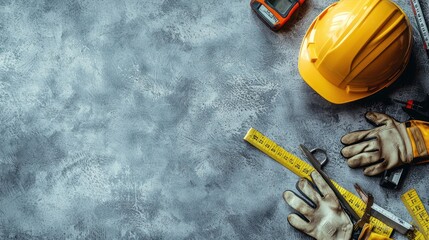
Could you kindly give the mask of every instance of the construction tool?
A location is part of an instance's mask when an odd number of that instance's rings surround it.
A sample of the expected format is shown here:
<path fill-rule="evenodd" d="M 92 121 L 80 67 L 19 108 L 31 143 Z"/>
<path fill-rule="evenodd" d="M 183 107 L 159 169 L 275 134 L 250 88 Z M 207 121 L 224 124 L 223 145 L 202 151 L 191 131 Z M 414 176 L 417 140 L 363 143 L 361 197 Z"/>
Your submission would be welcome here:
<path fill-rule="evenodd" d="M 429 94 L 427 94 L 423 100 L 423 101 L 410 100 L 404 101 L 396 99 L 393 99 L 394 102 L 401 104 L 403 110 L 409 115 L 411 119 L 416 120 L 429 121 Z"/>
<path fill-rule="evenodd" d="M 383 175 L 380 181 L 380 186 L 391 189 L 398 189 L 401 185 L 405 178 L 409 168 L 410 167 L 406 165 L 398 168 L 388 170 L 384 171 Z"/>
<path fill-rule="evenodd" d="M 420 240 L 429 240 L 429 216 L 420 198 L 415 189 L 411 189 L 405 193 L 400 197 L 412 217 L 414 222 L 417 226 L 417 229 L 413 232 L 409 234 L 409 239 Z"/>
<path fill-rule="evenodd" d="M 419 28 L 420 35 L 421 35 L 424 46 L 424 48 L 429 58 L 429 34 L 425 19 L 423 13 L 419 0 L 410 0 L 415 17 Z"/>
<path fill-rule="evenodd" d="M 358 216 L 356 212 L 353 210 L 349 204 L 334 185 L 331 181 L 331 180 L 328 176 L 322 169 L 323 163 L 326 163 L 326 161 L 322 162 L 316 159 L 316 158 L 311 151 L 307 149 L 304 145 L 301 144 L 300 147 L 304 154 L 310 162 L 315 169 L 322 177 L 335 194 L 339 201 L 342 206 L 355 222 L 359 220 L 360 220 L 360 216 Z"/>
<path fill-rule="evenodd" d="M 290 153 L 278 145 L 273 141 L 255 129 L 251 127 L 243 139 L 278 162 L 298 176 L 305 178 L 311 181 L 310 173 L 316 169 L 310 165 L 296 156 Z M 359 217 L 363 216 L 365 211 L 366 205 L 364 201 L 335 182 L 333 180 L 332 183 Z M 382 235 L 390 237 L 394 229 L 383 222 L 373 216 L 370 216 L 370 223 L 374 226 L 373 231 Z M 386 214 L 387 210 L 378 210 L 376 211 L 380 212 L 380 218 L 391 218 L 390 214 Z M 402 226 L 405 228 L 410 224 Z M 405 222 L 402 219 L 399 223 Z"/>
<path fill-rule="evenodd" d="M 286 22 L 288 22 L 296 10 L 303 4 L 305 0 L 251 0 L 250 6 L 258 16 L 261 20 L 273 30 L 276 31 L 282 28 Z"/>

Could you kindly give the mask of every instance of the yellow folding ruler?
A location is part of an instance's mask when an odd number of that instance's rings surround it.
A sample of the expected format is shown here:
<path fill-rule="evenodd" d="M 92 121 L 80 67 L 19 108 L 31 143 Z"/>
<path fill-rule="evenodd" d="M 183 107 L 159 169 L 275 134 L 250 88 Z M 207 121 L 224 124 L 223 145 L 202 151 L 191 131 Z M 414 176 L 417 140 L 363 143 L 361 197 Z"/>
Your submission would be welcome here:
<path fill-rule="evenodd" d="M 401 196 L 403 202 L 413 219 L 413 220 L 417 226 L 418 230 L 415 230 L 412 235 L 409 235 L 409 238 L 415 240 L 429 240 L 429 216 L 422 202 L 415 189 L 411 189 Z"/>
<path fill-rule="evenodd" d="M 310 173 L 315 170 L 311 165 L 285 150 L 273 141 L 256 130 L 251 128 L 247 133 L 243 139 L 278 162 L 298 176 L 305 178 L 311 181 Z M 360 217 L 364 214 L 366 205 L 365 202 L 355 195 L 342 187 L 334 181 L 332 181 L 335 186 L 344 197 L 353 209 Z M 374 217 L 370 217 L 370 221 L 373 226 L 373 231 L 384 236 L 390 237 L 393 231 L 393 229 Z"/>

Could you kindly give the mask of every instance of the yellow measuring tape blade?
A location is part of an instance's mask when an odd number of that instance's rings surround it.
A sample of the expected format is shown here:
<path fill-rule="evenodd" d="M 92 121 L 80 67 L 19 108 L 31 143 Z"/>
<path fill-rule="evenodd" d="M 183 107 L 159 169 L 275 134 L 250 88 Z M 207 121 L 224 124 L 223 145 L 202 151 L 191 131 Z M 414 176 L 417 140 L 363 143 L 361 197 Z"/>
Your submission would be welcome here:
<path fill-rule="evenodd" d="M 270 139 L 252 127 L 244 137 L 244 140 L 248 142 L 255 147 L 275 160 L 298 176 L 304 178 L 306 178 L 311 181 L 310 173 L 315 170 L 311 165 L 285 150 Z M 332 181 L 335 186 L 344 197 L 356 213 L 361 217 L 364 213 L 366 205 L 360 198 L 345 189 L 335 182 Z M 373 226 L 373 231 L 384 236 L 390 237 L 393 231 L 393 229 L 374 217 L 370 217 L 370 221 Z"/>
<path fill-rule="evenodd" d="M 411 233 L 410 233 L 407 235 L 408 239 L 413 240 L 427 240 L 423 234 L 419 231 L 416 229 Z"/>
<path fill-rule="evenodd" d="M 419 229 L 414 231 L 414 236 L 409 237 L 412 239 L 419 240 L 429 240 L 429 216 L 422 202 L 415 189 L 411 189 L 405 193 L 400 197 L 412 217 L 415 223 Z"/>

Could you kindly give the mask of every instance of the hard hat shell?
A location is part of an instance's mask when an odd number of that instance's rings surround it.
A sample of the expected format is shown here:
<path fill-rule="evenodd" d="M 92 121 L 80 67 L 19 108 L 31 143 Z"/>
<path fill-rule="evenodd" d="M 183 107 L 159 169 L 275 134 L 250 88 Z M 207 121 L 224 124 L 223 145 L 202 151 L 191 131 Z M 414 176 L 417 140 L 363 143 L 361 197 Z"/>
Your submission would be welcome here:
<path fill-rule="evenodd" d="M 298 62 L 299 72 L 306 83 L 328 101 L 338 104 L 354 101 L 371 95 L 392 84 L 403 72 L 410 59 L 412 43 L 412 35 L 410 23 L 405 13 L 396 4 L 389 0 L 341 0 L 326 8 L 311 24 L 303 40 L 300 50 Z"/>

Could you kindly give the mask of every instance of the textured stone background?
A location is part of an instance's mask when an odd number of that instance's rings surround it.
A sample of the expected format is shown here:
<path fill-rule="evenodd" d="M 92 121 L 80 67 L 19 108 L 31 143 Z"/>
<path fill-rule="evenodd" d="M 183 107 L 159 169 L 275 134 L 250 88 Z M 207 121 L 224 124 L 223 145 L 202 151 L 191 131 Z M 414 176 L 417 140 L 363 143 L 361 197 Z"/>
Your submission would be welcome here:
<path fill-rule="evenodd" d="M 308 239 L 289 226 L 285 218 L 292 210 L 284 204 L 281 195 L 284 190 L 293 188 L 298 178 L 242 140 L 248 128 L 255 127 L 290 151 L 302 156 L 296 147 L 301 143 L 328 149 L 331 161 L 325 170 L 350 191 L 356 181 L 375 195 L 377 203 L 407 220 L 412 220 L 398 197 L 412 186 L 417 189 L 425 204 L 429 206 L 427 166 L 412 169 L 401 191 L 384 190 L 378 186 L 379 178 L 364 177 L 359 170 L 349 169 L 340 155 L 341 144 L 338 139 L 348 131 L 371 127 L 362 117 L 367 110 L 384 111 L 403 121 L 408 117 L 398 106 L 388 101 L 389 97 L 421 99 L 429 90 L 428 61 L 416 32 L 413 59 L 407 76 L 383 93 L 348 105 L 332 105 L 321 98 L 302 81 L 297 69 L 297 56 L 302 37 L 312 21 L 332 0 L 308 0 L 288 27 L 277 33 L 271 31 L 251 12 L 248 0 L 172 0 L 24 1 L 0 0 L 0 239 L 7 239 L 244 239 Z M 396 0 L 413 20 L 410 4 L 407 0 Z"/>

